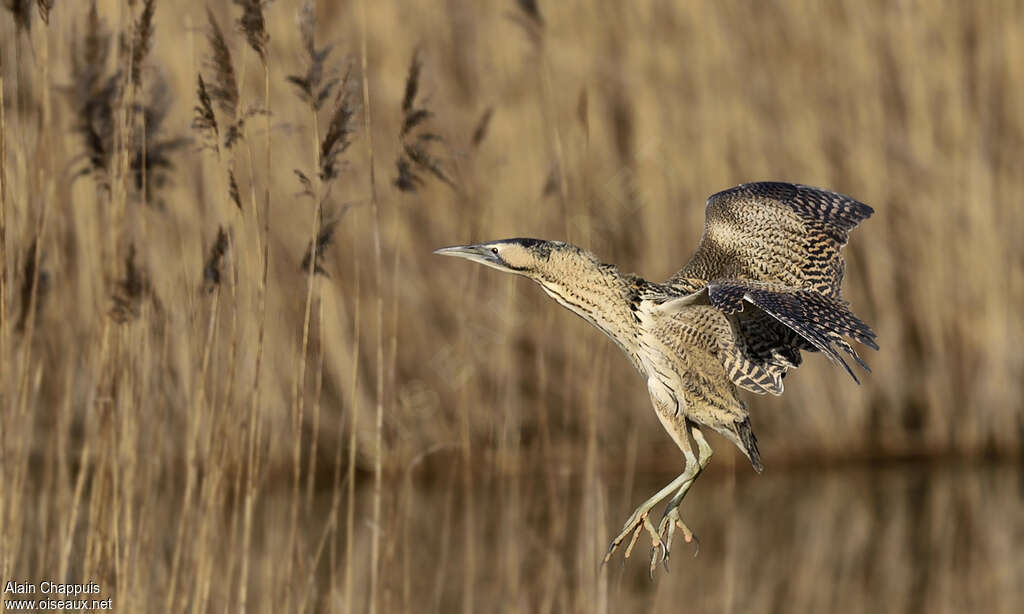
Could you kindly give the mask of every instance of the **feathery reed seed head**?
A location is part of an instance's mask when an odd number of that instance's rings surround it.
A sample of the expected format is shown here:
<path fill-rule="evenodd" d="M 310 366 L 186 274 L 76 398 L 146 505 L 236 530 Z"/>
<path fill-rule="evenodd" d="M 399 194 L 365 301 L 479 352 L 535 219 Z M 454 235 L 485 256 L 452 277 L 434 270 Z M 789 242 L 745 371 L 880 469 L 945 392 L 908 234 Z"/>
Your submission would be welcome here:
<path fill-rule="evenodd" d="M 331 244 L 339 220 L 332 220 L 323 224 L 318 234 L 315 242 L 311 242 L 302 261 L 302 270 L 308 273 L 312 261 L 314 273 L 329 276 L 323 266 L 323 255 Z"/>
<path fill-rule="evenodd" d="M 141 86 L 141 67 L 152 46 L 152 40 L 154 28 L 153 21 L 155 10 L 155 0 L 144 0 L 142 11 L 135 23 L 132 37 L 131 79 L 133 84 L 137 87 Z"/>
<path fill-rule="evenodd" d="M 333 112 L 321 144 L 320 161 L 320 176 L 323 181 L 329 181 L 338 177 L 338 158 L 351 144 L 355 128 L 354 118 L 356 113 L 354 98 L 344 85 L 339 90 L 335 100 Z M 349 81 L 346 76 L 345 82 Z"/>
<path fill-rule="evenodd" d="M 307 67 L 305 75 L 290 75 L 285 78 L 297 88 L 299 97 L 307 104 L 311 105 L 315 111 L 319 111 L 329 98 L 334 87 L 338 85 L 339 79 L 331 78 L 324 80 L 326 60 L 333 48 L 329 45 L 317 50 L 315 40 L 315 18 L 312 6 L 308 1 L 303 7 L 298 18 L 303 47 L 307 55 Z"/>
<path fill-rule="evenodd" d="M 242 8 L 242 14 L 238 20 L 238 25 L 250 46 L 259 56 L 262 63 L 266 66 L 267 58 L 267 46 L 269 42 L 269 35 L 266 29 L 263 8 L 270 3 L 259 0 L 233 0 L 234 3 Z"/>
<path fill-rule="evenodd" d="M 124 277 L 118 281 L 112 296 L 113 304 L 109 314 L 116 323 L 123 324 L 138 318 L 141 313 L 141 306 L 143 298 L 152 292 L 149 280 L 143 271 L 136 263 L 136 244 L 130 243 L 124 261 Z"/>
<path fill-rule="evenodd" d="M 429 151 L 430 143 L 444 141 L 438 134 L 423 130 L 427 121 L 433 117 L 432 111 L 418 101 L 423 64 L 420 50 L 418 48 L 413 54 L 406 80 L 401 107 L 403 117 L 399 135 L 402 149 L 396 161 L 397 176 L 392 182 L 400 191 L 413 192 L 425 182 L 420 176 L 421 172 L 429 173 L 454 189 L 455 185 L 444 169 L 442 161 Z"/>
<path fill-rule="evenodd" d="M 211 98 L 228 118 L 230 123 L 234 123 L 238 114 L 239 98 L 239 92 L 230 50 L 222 31 L 211 9 L 207 8 L 207 17 L 209 29 L 207 38 L 210 45 L 212 54 L 207 63 L 213 70 L 214 76 L 208 88 L 209 94 Z"/>
<path fill-rule="evenodd" d="M 228 174 L 229 185 L 228 187 L 230 200 L 235 204 L 240 212 L 242 208 L 239 186 L 233 169 L 229 169 Z"/>
<path fill-rule="evenodd" d="M 5 0 L 5 6 L 11 14 L 13 18 L 19 33 L 29 31 L 31 27 L 31 14 L 32 0 Z"/>
<path fill-rule="evenodd" d="M 203 269 L 203 279 L 207 286 L 207 291 L 210 292 L 221 283 L 223 266 L 223 262 L 227 253 L 229 245 L 228 235 L 223 226 L 219 226 L 215 241 L 210 250 Z"/>
<path fill-rule="evenodd" d="M 49 14 L 53 7 L 54 0 L 37 0 L 37 6 L 40 17 L 44 24 L 49 25 Z"/>
<path fill-rule="evenodd" d="M 205 142 L 204 147 L 209 147 L 215 150 L 219 148 L 219 130 L 211 98 L 201 73 L 197 73 L 197 93 L 198 103 L 194 108 L 192 128 L 200 134 Z"/>
<path fill-rule="evenodd" d="M 24 263 L 22 267 L 22 282 L 20 290 L 21 308 L 19 317 L 16 326 L 16 330 L 23 331 L 32 309 L 34 297 L 34 310 L 38 315 L 49 289 L 49 273 L 41 268 L 37 259 L 37 251 L 39 255 L 39 260 L 43 260 L 43 253 L 38 247 L 38 237 L 34 237 L 24 254 Z"/>

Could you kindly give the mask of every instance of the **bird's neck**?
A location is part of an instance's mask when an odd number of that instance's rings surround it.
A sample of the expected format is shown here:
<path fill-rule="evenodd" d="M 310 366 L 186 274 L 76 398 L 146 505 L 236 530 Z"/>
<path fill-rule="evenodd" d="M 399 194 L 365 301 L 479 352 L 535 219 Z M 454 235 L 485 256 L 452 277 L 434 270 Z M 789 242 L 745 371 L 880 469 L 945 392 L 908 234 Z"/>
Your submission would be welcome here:
<path fill-rule="evenodd" d="M 632 278 L 621 274 L 614 266 L 602 264 L 595 261 L 576 266 L 570 274 L 544 277 L 537 279 L 545 292 L 563 306 L 580 316 L 601 330 L 615 341 L 628 354 L 632 355 L 632 341 L 635 337 L 636 319 L 631 308 L 631 295 L 635 284 L 631 283 Z"/>

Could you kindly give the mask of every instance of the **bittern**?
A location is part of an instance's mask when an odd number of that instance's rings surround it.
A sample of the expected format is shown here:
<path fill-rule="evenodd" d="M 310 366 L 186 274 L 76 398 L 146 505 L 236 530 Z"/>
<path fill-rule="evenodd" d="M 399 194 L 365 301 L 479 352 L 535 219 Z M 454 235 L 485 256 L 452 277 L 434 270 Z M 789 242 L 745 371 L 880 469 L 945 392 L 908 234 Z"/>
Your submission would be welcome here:
<path fill-rule="evenodd" d="M 651 571 L 668 558 L 677 527 L 689 543 L 694 535 L 679 516 L 679 505 L 713 453 L 699 426 L 713 428 L 740 448 L 759 474 L 763 469 L 756 439 L 740 390 L 781 395 L 786 372 L 801 365 L 801 351 L 819 351 L 859 381 L 841 352 L 869 371 L 846 338 L 878 350 L 873 330 L 853 314 L 840 294 L 845 265 L 841 252 L 850 231 L 874 212 L 870 207 L 850 197 L 830 191 L 788 183 L 766 182 L 741 185 L 713 195 L 706 202 L 704 232 L 695 254 L 685 266 L 664 283 L 654 283 L 600 262 L 592 253 L 564 242 L 519 238 L 438 249 L 437 254 L 460 257 L 535 280 L 554 299 L 601 330 L 617 344 L 645 378 L 656 414 L 685 457 L 685 471 L 635 510 L 611 544 L 604 561 L 631 535 L 624 556 L 628 558 L 643 529 L 652 537 Z M 654 507 L 667 498 L 668 502 L 657 528 L 649 517 Z"/>

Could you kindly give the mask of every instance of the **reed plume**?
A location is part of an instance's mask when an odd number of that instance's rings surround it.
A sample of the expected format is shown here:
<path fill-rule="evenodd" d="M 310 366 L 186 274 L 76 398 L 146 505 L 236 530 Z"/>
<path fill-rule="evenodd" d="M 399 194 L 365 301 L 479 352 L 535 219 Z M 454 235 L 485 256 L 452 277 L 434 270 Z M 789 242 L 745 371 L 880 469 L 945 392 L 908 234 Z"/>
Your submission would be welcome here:
<path fill-rule="evenodd" d="M 151 297 L 154 307 L 159 309 L 161 304 L 153 292 L 149 277 L 136 261 L 136 247 L 135 243 L 130 243 L 124 259 L 124 275 L 117 281 L 112 298 L 112 306 L 110 310 L 110 315 L 115 322 L 122 324 L 138 319 L 141 313 L 143 300 L 147 297 Z"/>
<path fill-rule="evenodd" d="M 440 135 L 426 129 L 424 125 L 434 114 L 418 98 L 423 63 L 420 50 L 416 49 L 413 54 L 408 71 L 401 105 L 402 119 L 399 135 L 401 151 L 396 161 L 396 176 L 392 182 L 400 191 L 413 192 L 424 184 L 423 173 L 432 175 L 454 189 L 455 185 L 444 168 L 442 160 L 430 151 L 432 144 L 444 141 Z"/>
<path fill-rule="evenodd" d="M 154 30 L 153 22 L 156 0 L 144 0 L 141 12 L 134 25 L 131 48 L 131 81 L 137 87 L 141 86 L 141 76 L 142 66 L 151 49 Z"/>
<path fill-rule="evenodd" d="M 267 31 L 263 11 L 264 7 L 269 5 L 269 0 L 233 0 L 234 4 L 242 7 L 242 14 L 238 20 L 238 25 L 250 46 L 258 55 L 264 65 L 267 61 L 267 46 L 269 42 L 269 35 Z"/>
<path fill-rule="evenodd" d="M 221 284 L 222 278 L 224 261 L 228 251 L 229 245 L 229 240 L 228 235 L 223 226 L 219 226 L 215 240 L 213 244 L 208 252 L 203 269 L 203 280 L 207 286 L 207 290 L 210 291 Z"/>
<path fill-rule="evenodd" d="M 325 102 L 329 99 L 333 90 L 340 82 L 339 78 L 325 76 L 325 63 L 332 50 L 332 44 L 318 49 L 315 42 L 315 23 L 312 5 L 308 2 L 303 5 L 299 17 L 300 34 L 307 60 L 306 72 L 301 75 L 290 75 L 285 78 L 298 89 L 301 100 L 316 111 L 320 110 Z"/>
<path fill-rule="evenodd" d="M 50 273 L 39 265 L 45 256 L 40 247 L 36 236 L 24 251 L 21 279 L 20 298 L 21 308 L 15 329 L 20 332 L 24 331 L 30 314 L 34 312 L 37 316 L 41 309 L 50 288 Z"/>
<path fill-rule="evenodd" d="M 131 37 L 131 80 L 127 83 L 121 70 L 108 72 L 107 66 L 113 37 L 98 14 L 95 1 L 91 5 L 86 21 L 84 37 L 72 43 L 71 65 L 72 85 L 66 89 L 77 118 L 74 127 L 83 146 L 85 164 L 78 167 L 75 175 L 91 175 L 103 190 L 109 194 L 116 155 L 120 148 L 127 149 L 127 170 L 130 174 L 135 192 L 148 203 L 159 205 L 153 198 L 155 191 L 169 182 L 174 165 L 174 154 L 190 142 L 187 138 L 176 136 L 164 136 L 166 119 L 174 100 L 163 78 L 157 75 L 147 93 L 125 100 L 125 87 L 130 84 L 141 87 L 141 69 L 152 43 L 154 31 L 153 20 L 155 0 L 146 0 L 141 14 L 132 27 L 131 33 L 120 38 Z M 118 139 L 118 115 L 126 105 L 130 120 L 143 119 L 146 138 L 125 138 L 122 144 Z"/>
<path fill-rule="evenodd" d="M 5 0 L 5 7 L 11 14 L 19 33 L 28 32 L 31 27 L 31 14 L 32 0 Z"/>
<path fill-rule="evenodd" d="M 217 107 L 223 116 L 221 126 L 225 127 L 223 146 L 230 150 L 243 136 L 244 124 L 247 114 L 240 113 L 240 95 L 230 48 L 214 14 L 208 6 L 207 11 L 208 30 L 207 37 L 212 53 L 205 65 L 213 72 L 213 79 L 209 81 L 206 89 L 210 99 Z"/>
<path fill-rule="evenodd" d="M 49 16 L 54 4 L 54 0 L 37 0 L 37 6 L 40 17 L 43 22 L 48 25 L 49 23 Z"/>
<path fill-rule="evenodd" d="M 315 241 L 311 242 L 303 259 L 302 264 L 303 270 L 308 272 L 312 263 L 314 273 L 328 276 L 327 272 L 323 267 L 323 257 L 327 249 L 332 243 L 338 220 L 331 220 L 324 223 L 321 227 Z"/>
<path fill-rule="evenodd" d="M 201 72 L 197 76 L 197 86 L 196 91 L 198 102 L 194 107 L 191 127 L 202 136 L 203 147 L 219 151 L 219 130 L 215 112 L 213 108 L 213 102 Z"/>

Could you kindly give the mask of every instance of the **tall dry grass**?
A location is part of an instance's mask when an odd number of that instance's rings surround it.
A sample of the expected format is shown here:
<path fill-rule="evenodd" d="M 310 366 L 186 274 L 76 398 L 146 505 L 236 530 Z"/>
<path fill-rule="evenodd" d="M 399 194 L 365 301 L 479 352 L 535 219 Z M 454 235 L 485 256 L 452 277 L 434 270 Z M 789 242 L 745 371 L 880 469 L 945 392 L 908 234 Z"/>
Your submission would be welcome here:
<path fill-rule="evenodd" d="M 927 610 L 957 601 L 1011 611 L 1021 572 L 1011 549 L 1020 497 L 1007 470 L 949 478 L 925 488 L 914 478 L 839 473 L 850 492 L 823 478 L 804 498 L 788 474 L 757 487 L 720 439 L 708 486 L 686 504 L 706 538 L 702 557 L 656 585 L 595 567 L 603 546 L 646 485 L 682 461 L 651 415 L 644 385 L 604 339 L 522 282 L 427 256 L 437 246 L 510 236 L 566 238 L 651 279 L 665 278 L 686 260 L 700 236 L 705 195 L 746 180 L 781 179 L 825 186 L 854 195 L 877 209 L 848 246 L 847 298 L 878 332 L 882 351 L 867 358 L 874 371 L 859 388 L 814 356 L 788 382 L 785 397 L 749 399 L 768 473 L 799 465 L 917 459 L 1019 458 L 1023 438 L 1024 326 L 1015 306 L 1024 299 L 1024 179 L 1015 158 L 1024 145 L 1024 83 L 1011 60 L 1024 53 L 1024 16 L 1018 3 L 669 3 L 559 2 L 333 3 L 154 1 L 40 2 L 5 2 L 0 36 L 0 579 L 96 581 L 121 611 L 606 610 L 643 604 L 662 610 L 702 587 L 706 605 L 723 609 L 844 609 L 856 582 L 821 586 L 818 569 L 883 591 L 850 611 L 896 602 Z M 821 523 L 808 547 L 758 536 L 785 512 Z M 974 556 L 996 561 L 991 576 L 937 543 L 952 512 Z M 906 490 L 931 489 L 924 505 Z M 954 601 L 919 596 L 922 586 Z"/>

